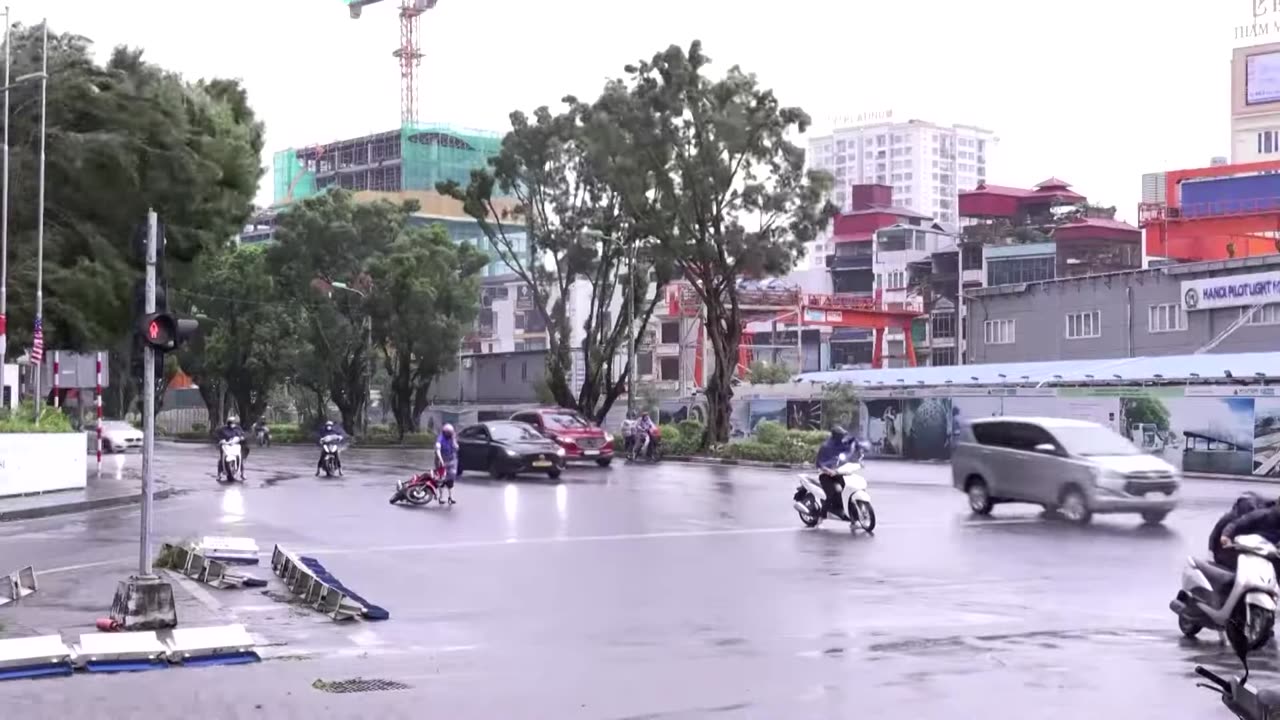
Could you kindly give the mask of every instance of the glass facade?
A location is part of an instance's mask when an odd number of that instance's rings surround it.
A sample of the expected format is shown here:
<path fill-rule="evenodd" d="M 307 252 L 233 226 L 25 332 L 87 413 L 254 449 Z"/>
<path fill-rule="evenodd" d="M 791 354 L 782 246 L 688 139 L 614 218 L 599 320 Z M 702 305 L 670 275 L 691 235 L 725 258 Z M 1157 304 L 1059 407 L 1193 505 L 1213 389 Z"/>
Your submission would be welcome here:
<path fill-rule="evenodd" d="M 1005 259 L 987 258 L 987 286 L 993 286 L 1041 281 L 1054 279 L 1056 272 L 1056 258 L 1052 256 L 1040 256 L 1036 257 L 1020 257 Z"/>
<path fill-rule="evenodd" d="M 480 228 L 478 224 L 471 220 L 465 219 L 418 217 L 415 222 L 426 225 L 431 224 L 443 225 L 454 242 L 467 243 L 488 255 L 492 260 L 481 274 L 486 277 L 510 274 L 512 271 L 500 257 L 498 253 Z M 527 234 L 523 231 L 513 232 L 509 230 L 507 236 L 511 241 L 518 255 L 527 258 L 528 254 Z"/>

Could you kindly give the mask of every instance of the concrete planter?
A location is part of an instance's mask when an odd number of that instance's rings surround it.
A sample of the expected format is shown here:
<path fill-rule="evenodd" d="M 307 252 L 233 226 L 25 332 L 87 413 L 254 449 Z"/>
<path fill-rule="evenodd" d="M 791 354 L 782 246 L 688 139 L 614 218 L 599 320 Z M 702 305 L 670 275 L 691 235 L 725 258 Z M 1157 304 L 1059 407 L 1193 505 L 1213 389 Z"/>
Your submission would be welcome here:
<path fill-rule="evenodd" d="M 0 497 L 85 488 L 87 479 L 87 457 L 82 432 L 67 433 L 29 433 L 0 434 Z"/>

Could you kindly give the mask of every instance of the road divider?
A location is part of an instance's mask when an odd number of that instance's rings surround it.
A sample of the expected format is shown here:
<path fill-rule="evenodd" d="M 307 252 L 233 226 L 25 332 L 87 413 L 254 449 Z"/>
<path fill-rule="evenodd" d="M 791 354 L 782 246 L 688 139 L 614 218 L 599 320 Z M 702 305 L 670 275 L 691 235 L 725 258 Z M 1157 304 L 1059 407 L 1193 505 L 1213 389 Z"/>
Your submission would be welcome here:
<path fill-rule="evenodd" d="M 384 620 L 389 618 L 389 612 L 381 607 L 370 603 L 337 580 L 317 559 L 307 556 L 298 556 L 276 545 L 272 554 L 272 570 L 280 578 L 291 593 L 300 598 L 302 602 L 336 621 L 350 620 L 361 617 L 367 620 Z"/>
<path fill-rule="evenodd" d="M 71 674 L 78 669 L 87 672 L 130 672 L 165 669 L 174 665 L 191 666 L 242 664 L 260 661 L 254 641 L 242 624 L 171 630 L 81 634 L 75 643 L 68 644 L 58 635 L 0 640 L 0 680 L 19 679 Z"/>
<path fill-rule="evenodd" d="M 0 583 L 0 607 L 15 602 L 34 593 L 38 590 L 37 578 L 33 566 L 27 566 L 7 575 Z"/>

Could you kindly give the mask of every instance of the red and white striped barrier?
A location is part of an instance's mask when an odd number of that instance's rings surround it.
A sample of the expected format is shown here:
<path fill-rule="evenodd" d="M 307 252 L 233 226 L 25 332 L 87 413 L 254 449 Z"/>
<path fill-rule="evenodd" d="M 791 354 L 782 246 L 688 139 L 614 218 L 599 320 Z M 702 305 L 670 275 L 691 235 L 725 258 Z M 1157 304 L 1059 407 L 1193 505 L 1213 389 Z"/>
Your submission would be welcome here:
<path fill-rule="evenodd" d="M 97 476 L 101 477 L 103 443 L 102 439 L 103 425 L 102 394 L 102 369 L 103 355 L 100 351 L 95 358 L 96 379 L 95 388 L 96 432 L 96 444 Z"/>

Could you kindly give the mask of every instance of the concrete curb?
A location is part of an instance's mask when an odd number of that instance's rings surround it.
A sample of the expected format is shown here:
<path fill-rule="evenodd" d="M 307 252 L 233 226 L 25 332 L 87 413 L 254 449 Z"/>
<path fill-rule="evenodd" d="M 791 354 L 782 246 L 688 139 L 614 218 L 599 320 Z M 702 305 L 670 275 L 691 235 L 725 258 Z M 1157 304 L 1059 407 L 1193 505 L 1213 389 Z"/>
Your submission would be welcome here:
<path fill-rule="evenodd" d="M 139 494 L 130 494 L 42 506 L 9 511 L 0 510 L 0 523 L 49 517 L 140 504 L 142 499 Z M 160 500 L 169 498 L 180 492 L 174 489 L 162 489 L 154 492 L 153 499 Z"/>

